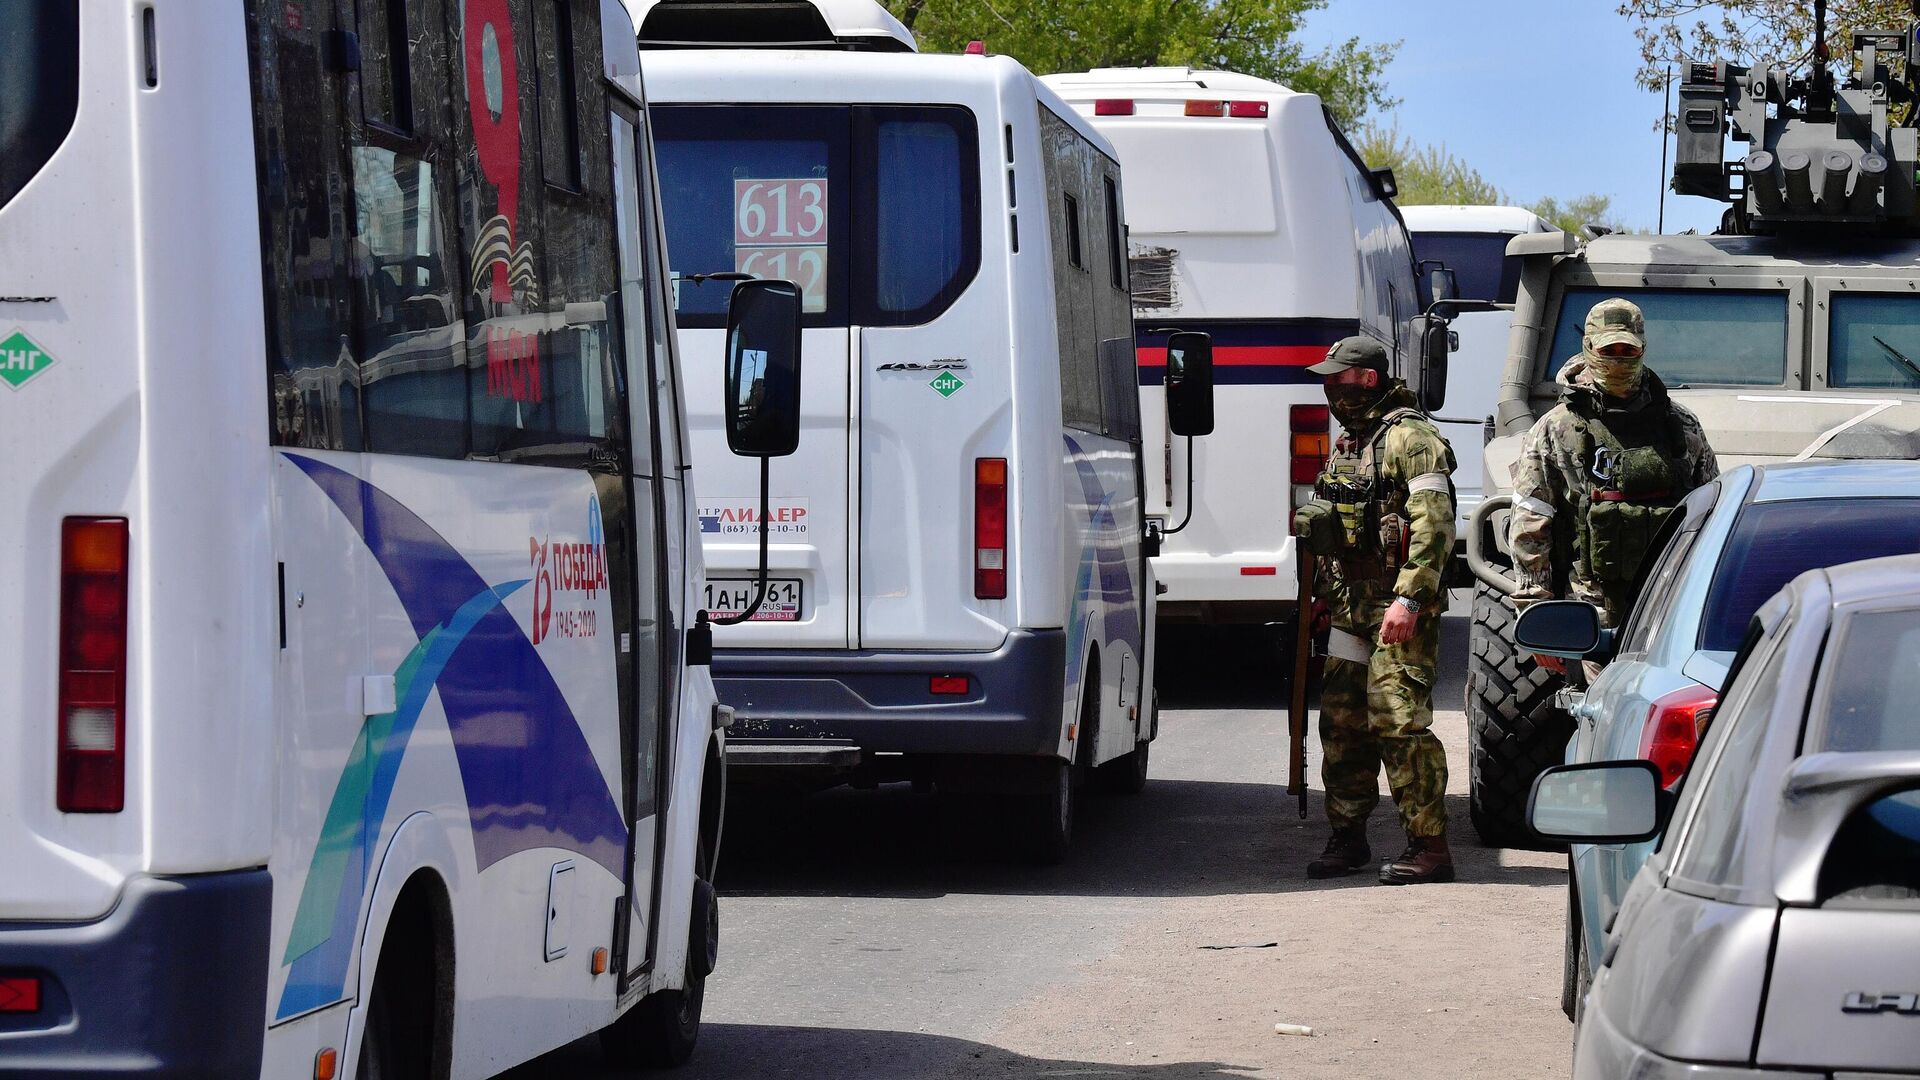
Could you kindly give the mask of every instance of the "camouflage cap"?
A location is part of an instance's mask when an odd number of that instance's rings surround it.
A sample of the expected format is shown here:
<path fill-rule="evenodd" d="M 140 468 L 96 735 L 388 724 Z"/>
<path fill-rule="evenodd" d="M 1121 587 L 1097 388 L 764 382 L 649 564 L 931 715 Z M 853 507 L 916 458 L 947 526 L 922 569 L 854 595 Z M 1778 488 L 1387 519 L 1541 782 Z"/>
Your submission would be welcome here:
<path fill-rule="evenodd" d="M 1389 370 L 1388 355 L 1380 342 L 1368 337 L 1356 335 L 1340 339 L 1329 350 L 1324 361 L 1307 368 L 1308 372 L 1318 375 L 1332 375 L 1351 368 L 1367 368 L 1386 374 Z"/>
<path fill-rule="evenodd" d="M 1600 301 L 1589 311 L 1584 324 L 1585 348 L 1595 352 L 1608 345 L 1624 343 L 1630 344 L 1644 351 L 1644 319 L 1639 307 L 1627 299 L 1615 297 Z"/>

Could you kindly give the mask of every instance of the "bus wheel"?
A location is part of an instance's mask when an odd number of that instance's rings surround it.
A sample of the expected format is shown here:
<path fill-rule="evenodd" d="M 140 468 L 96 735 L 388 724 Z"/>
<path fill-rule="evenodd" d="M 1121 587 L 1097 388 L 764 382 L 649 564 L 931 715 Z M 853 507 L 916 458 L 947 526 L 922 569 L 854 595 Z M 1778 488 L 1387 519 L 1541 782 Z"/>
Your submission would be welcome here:
<path fill-rule="evenodd" d="M 695 1051 L 702 1019 L 705 983 L 717 956 L 717 904 L 712 886 L 705 878 L 696 878 L 694 901 L 690 919 L 689 951 L 683 988 L 659 990 L 645 998 L 600 1033 L 603 1053 L 610 1063 L 623 1068 L 674 1068 L 685 1064 Z"/>
<path fill-rule="evenodd" d="M 1102 789 L 1108 793 L 1124 795 L 1137 795 L 1145 789 L 1148 776 L 1150 742 L 1142 740 L 1136 743 L 1132 751 L 1098 767 L 1096 771 L 1096 777 Z"/>
<path fill-rule="evenodd" d="M 1025 816 L 1029 823 L 1028 846 L 1033 861 L 1045 865 L 1057 864 L 1064 860 L 1071 843 L 1077 798 L 1076 778 L 1079 770 L 1068 760 L 1046 759 L 1036 763 L 1042 771 L 1040 789 L 1029 796 Z"/>
<path fill-rule="evenodd" d="M 1570 718 L 1552 703 L 1563 680 L 1518 654 L 1511 633 L 1516 614 L 1503 597 L 1482 582 L 1474 588 L 1469 665 L 1465 703 L 1469 729 L 1470 817 L 1482 841 L 1490 846 L 1523 847 L 1539 846 L 1523 820 L 1532 783 L 1546 768 L 1561 763 L 1572 727 Z"/>
<path fill-rule="evenodd" d="M 428 905 L 410 888 L 397 905 L 381 950 L 368 1003 L 356 1074 L 362 1080 L 425 1080 L 434 1075 L 434 1060 L 437 1043 L 435 986 L 438 979 L 433 951 L 437 937 Z"/>

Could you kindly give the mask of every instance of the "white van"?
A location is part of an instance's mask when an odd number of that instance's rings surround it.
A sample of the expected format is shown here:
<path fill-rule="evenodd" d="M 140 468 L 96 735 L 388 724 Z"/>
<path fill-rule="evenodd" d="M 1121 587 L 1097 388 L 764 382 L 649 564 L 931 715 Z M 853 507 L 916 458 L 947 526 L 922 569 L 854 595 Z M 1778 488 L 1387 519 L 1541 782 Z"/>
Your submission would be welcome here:
<path fill-rule="evenodd" d="M 1468 310 L 1458 313 L 1449 324 L 1457 342 L 1448 369 L 1446 401 L 1442 414 L 1434 418 L 1452 446 L 1458 466 L 1454 475 L 1458 514 L 1457 543 L 1463 551 L 1469 518 L 1482 500 L 1482 458 L 1507 357 L 1511 310 Z M 1525 208 L 1509 206 L 1422 205 L 1401 207 L 1418 261 L 1439 263 L 1454 271 L 1458 297 L 1512 306 L 1519 284 L 1520 259 L 1506 257 L 1506 244 L 1516 235 L 1553 231 L 1553 226 Z"/>
<path fill-rule="evenodd" d="M 599 1030 L 617 1059 L 677 1063 L 692 1050 L 715 948 L 723 738 L 695 615 L 701 569 L 647 123 L 632 23 L 618 3 L 392 0 L 379 6 L 188 0 L 51 0 L 0 7 L 0 354 L 0 474 L 0 853 L 0 1075 L 483 1077 Z"/>
<path fill-rule="evenodd" d="M 712 274 L 790 277 L 804 289 L 804 423 L 797 456 L 772 468 L 770 591 L 751 622 L 719 631 L 714 679 L 737 718 L 727 751 L 736 779 L 787 783 L 906 780 L 1027 795 L 1021 828 L 1043 858 L 1059 857 L 1070 838 L 1076 774 L 1097 766 L 1124 789 L 1143 784 L 1155 719 L 1151 695 L 1154 583 L 1144 547 L 1143 478 L 1118 162 L 1103 138 L 1011 58 L 859 51 L 803 38 L 793 46 L 649 52 L 648 73 L 683 354 L 688 358 L 695 454 L 715 472 L 698 508 L 711 570 L 706 606 L 720 616 L 752 602 L 756 474 L 724 456 L 719 415 L 701 408 L 719 379 L 727 282 Z M 643 49 L 676 3 L 639 6 Z M 735 32 L 750 4 L 730 6 L 713 37 Z M 668 46 L 684 44 L 692 14 L 676 12 Z"/>
<path fill-rule="evenodd" d="M 1340 337 L 1367 333 L 1387 346 L 1398 371 L 1415 367 L 1422 302 L 1407 234 L 1391 199 L 1391 175 L 1368 172 L 1317 97 L 1238 73 L 1150 67 L 1054 75 L 1044 80 L 1111 142 L 1129 176 L 1127 201 L 1147 472 L 1148 514 L 1168 522 L 1165 550 L 1153 565 L 1167 589 L 1159 608 L 1162 620 L 1257 625 L 1291 620 L 1296 591 L 1291 511 L 1309 492 L 1329 449 L 1329 418 L 1320 378 L 1306 373 Z M 1175 330 L 1209 332 L 1214 350 L 1218 431 L 1202 444 L 1171 435 L 1159 396 L 1168 334 Z"/>

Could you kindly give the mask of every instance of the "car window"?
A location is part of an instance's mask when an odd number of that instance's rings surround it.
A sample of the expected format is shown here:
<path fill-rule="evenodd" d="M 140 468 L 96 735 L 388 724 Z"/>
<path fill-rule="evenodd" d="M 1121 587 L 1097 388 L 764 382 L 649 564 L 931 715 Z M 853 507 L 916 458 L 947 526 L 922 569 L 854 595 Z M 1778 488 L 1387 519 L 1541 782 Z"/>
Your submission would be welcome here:
<path fill-rule="evenodd" d="M 1853 813 L 1836 834 L 1823 861 L 1818 890 L 1819 904 L 1830 907 L 1920 909 L 1920 790 L 1907 790 L 1879 797 Z"/>
<path fill-rule="evenodd" d="M 1843 499 L 1831 498 L 1753 504 L 1744 509 L 1735 523 L 1711 583 L 1703 615 L 1699 648 L 1720 651 L 1734 649 L 1747 622 L 1762 603 L 1804 571 L 1877 557 L 1920 552 L 1920 499 L 1902 498 Z"/>
<path fill-rule="evenodd" d="M 1725 706 L 1716 713 L 1698 761 L 1711 762 L 1687 784 L 1691 798 L 1684 796 L 1673 820 L 1686 822 L 1676 855 L 1674 878 L 1712 889 L 1724 885 L 1749 838 L 1740 820 L 1758 760 L 1766 742 L 1767 722 L 1784 674 L 1790 624 L 1783 623 L 1757 645 L 1752 656 L 1729 685 Z"/>
<path fill-rule="evenodd" d="M 1720 491 L 1720 484 L 1709 484 L 1710 490 L 1693 494 L 1674 513 L 1663 530 L 1672 540 L 1655 537 L 1655 549 L 1660 555 L 1641 568 L 1636 600 L 1620 633 L 1620 653 L 1642 653 L 1653 646 L 1653 637 L 1667 621 L 1668 605 L 1694 542 L 1699 539 L 1699 531 L 1707 521 L 1707 509 L 1711 509 Z"/>
<path fill-rule="evenodd" d="M 1920 659 L 1920 609 L 1860 613 L 1848 619 L 1837 636 L 1839 642 L 1825 680 L 1827 701 L 1823 716 L 1808 740 L 1808 751 L 1866 752 L 1920 749 Z"/>
<path fill-rule="evenodd" d="M 1579 355 L 1584 321 L 1590 309 L 1602 299 L 1623 294 L 1641 307 L 1645 318 L 1647 362 L 1669 387 L 1704 384 L 1737 385 L 1777 385 L 1786 381 L 1788 297 L 1784 291 L 1744 291 L 1681 289 L 1618 289 L 1587 286 L 1566 289 L 1559 314 L 1549 361 L 1556 366 Z"/>

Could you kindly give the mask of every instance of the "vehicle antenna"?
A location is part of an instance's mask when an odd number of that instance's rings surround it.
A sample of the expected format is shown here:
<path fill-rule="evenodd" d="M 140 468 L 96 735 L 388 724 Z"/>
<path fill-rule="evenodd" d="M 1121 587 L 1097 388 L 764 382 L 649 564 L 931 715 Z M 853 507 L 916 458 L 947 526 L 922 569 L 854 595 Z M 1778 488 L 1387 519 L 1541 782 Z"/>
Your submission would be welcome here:
<path fill-rule="evenodd" d="M 1672 114 L 1671 91 L 1673 69 L 1670 62 L 1667 66 L 1663 87 L 1663 112 L 1660 124 L 1662 140 L 1656 234 L 1664 234 L 1664 205 L 1668 184 L 1668 145 Z"/>

